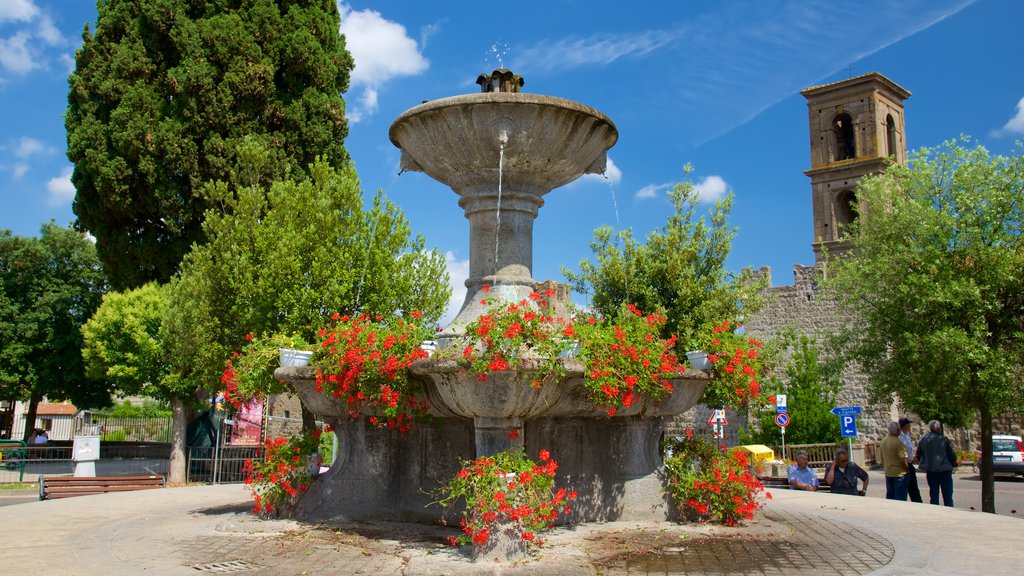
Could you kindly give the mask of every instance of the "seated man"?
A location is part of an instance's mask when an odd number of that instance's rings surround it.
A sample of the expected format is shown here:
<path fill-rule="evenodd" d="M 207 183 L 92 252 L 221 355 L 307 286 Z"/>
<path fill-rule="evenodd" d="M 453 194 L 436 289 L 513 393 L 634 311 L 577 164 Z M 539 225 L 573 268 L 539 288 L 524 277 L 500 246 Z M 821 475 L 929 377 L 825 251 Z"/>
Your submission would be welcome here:
<path fill-rule="evenodd" d="M 819 483 L 817 476 L 814 470 L 808 467 L 808 455 L 806 451 L 798 451 L 795 455 L 796 464 L 788 467 L 788 480 L 791 488 L 796 489 L 812 491 L 816 491 L 818 487 Z"/>
<path fill-rule="evenodd" d="M 855 463 L 850 462 L 848 453 L 845 448 L 838 448 L 835 452 L 834 461 L 826 467 L 824 480 L 831 485 L 831 493 L 865 496 L 869 480 L 869 474 Z M 859 478 L 863 483 L 863 487 L 859 491 L 856 484 Z"/>

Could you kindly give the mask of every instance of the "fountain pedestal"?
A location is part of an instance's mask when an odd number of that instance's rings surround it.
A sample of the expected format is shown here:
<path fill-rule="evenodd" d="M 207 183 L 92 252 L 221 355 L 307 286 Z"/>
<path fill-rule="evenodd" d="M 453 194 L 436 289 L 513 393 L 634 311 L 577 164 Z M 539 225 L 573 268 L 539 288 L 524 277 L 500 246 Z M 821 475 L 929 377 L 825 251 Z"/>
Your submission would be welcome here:
<path fill-rule="evenodd" d="M 294 513 L 300 518 L 365 520 L 374 519 L 433 522 L 446 513 L 432 503 L 429 493 L 460 469 L 460 461 L 523 445 L 534 459 L 541 448 L 549 450 L 559 464 L 557 484 L 580 493 L 567 520 L 574 523 L 617 520 L 660 521 L 678 518 L 662 487 L 660 443 L 667 418 L 694 405 L 710 378 L 703 372 L 689 371 L 684 378 L 672 380 L 675 392 L 661 403 L 641 401 L 610 418 L 590 401 L 582 384 L 582 364 L 568 359 L 566 376 L 532 388 L 530 371 L 500 373 L 482 383 L 452 361 L 420 360 L 411 369 L 421 379 L 434 422 L 414 425 L 407 434 L 373 426 L 364 418 L 353 420 L 329 392 L 317 393 L 313 379 L 314 367 L 279 368 L 274 376 L 292 384 L 309 409 L 334 426 L 339 440 L 339 456 L 299 502 Z M 500 411 L 518 416 L 495 417 L 487 415 Z M 519 432 L 518 438 L 508 438 L 511 430 Z"/>

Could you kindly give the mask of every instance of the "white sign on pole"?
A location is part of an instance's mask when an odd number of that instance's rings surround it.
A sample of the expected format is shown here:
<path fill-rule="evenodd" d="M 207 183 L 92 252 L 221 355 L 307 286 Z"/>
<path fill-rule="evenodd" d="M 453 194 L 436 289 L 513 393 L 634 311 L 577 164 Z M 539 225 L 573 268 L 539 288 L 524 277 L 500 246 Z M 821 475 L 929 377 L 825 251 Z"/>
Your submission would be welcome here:
<path fill-rule="evenodd" d="M 787 412 L 787 396 L 784 394 L 776 394 L 776 412 L 783 413 Z"/>

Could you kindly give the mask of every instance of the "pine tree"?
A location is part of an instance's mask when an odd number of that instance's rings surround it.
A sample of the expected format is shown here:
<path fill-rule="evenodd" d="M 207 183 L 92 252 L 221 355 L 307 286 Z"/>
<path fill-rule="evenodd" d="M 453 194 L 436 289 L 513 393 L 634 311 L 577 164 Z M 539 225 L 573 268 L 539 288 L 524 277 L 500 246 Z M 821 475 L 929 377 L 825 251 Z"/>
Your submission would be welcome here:
<path fill-rule="evenodd" d="M 202 193 L 204 183 L 219 180 L 236 183 L 247 177 L 237 169 L 239 144 L 248 137 L 272 152 L 275 170 L 263 175 L 263 185 L 290 173 L 302 175 L 319 155 L 336 168 L 349 162 L 342 143 L 348 132 L 342 93 L 347 89 L 353 62 L 339 33 L 338 10 L 333 0 L 288 1 L 284 0 L 109 0 L 99 3 L 95 33 L 86 27 L 70 83 L 66 121 L 69 159 L 75 164 L 72 180 L 78 192 L 73 207 L 79 226 L 96 237 L 98 253 L 115 288 L 135 287 L 152 280 L 167 282 L 192 244 L 203 242 L 202 219 L 211 202 Z"/>

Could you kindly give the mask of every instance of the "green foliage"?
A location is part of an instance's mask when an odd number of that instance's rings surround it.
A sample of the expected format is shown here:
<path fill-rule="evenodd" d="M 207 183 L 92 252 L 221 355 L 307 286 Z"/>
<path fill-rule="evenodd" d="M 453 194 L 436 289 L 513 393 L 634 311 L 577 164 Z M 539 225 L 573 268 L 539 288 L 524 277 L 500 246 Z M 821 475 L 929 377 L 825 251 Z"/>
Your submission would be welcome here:
<path fill-rule="evenodd" d="M 939 149 L 920 151 L 907 166 L 893 165 L 882 175 L 863 179 L 858 189 L 859 198 L 872 209 L 852 226 L 848 237 L 856 256 L 833 261 L 829 286 L 842 302 L 859 319 L 856 330 L 847 335 L 847 350 L 870 377 L 871 389 L 879 399 L 888 400 L 897 395 L 905 407 L 927 419 L 938 417 L 948 424 L 962 425 L 975 415 L 1024 410 L 1024 379 L 1020 378 L 1024 355 L 1024 238 L 1020 237 L 1024 219 L 1024 157 L 992 156 L 981 146 L 969 150 L 956 140 Z"/>
<path fill-rule="evenodd" d="M 241 351 L 233 355 L 228 361 L 220 382 L 225 386 L 224 400 L 236 408 L 256 397 L 265 398 L 272 394 L 279 394 L 288 390 L 284 383 L 273 377 L 273 372 L 279 364 L 282 348 L 297 349 L 309 349 L 307 344 L 296 344 L 296 340 L 280 334 L 274 334 L 257 337 L 250 334 L 245 337 L 248 341 Z"/>
<path fill-rule="evenodd" d="M 310 456 L 317 451 L 322 442 L 323 432 L 333 433 L 333 428 L 329 426 L 322 429 L 317 429 L 287 438 L 280 437 L 267 439 L 265 445 L 266 457 L 246 460 L 242 471 L 246 473 L 245 486 L 251 491 L 254 501 L 253 513 L 268 515 L 278 510 L 289 512 L 296 502 L 300 494 L 306 492 L 319 473 L 318 465 L 313 462 L 316 473 L 311 469 Z"/>
<path fill-rule="evenodd" d="M 139 288 L 122 292 L 112 292 L 104 295 L 102 303 L 95 313 L 82 328 L 83 342 L 82 354 L 88 378 L 103 382 L 123 395 L 146 395 L 154 397 L 166 397 L 163 383 L 168 374 L 169 367 L 160 330 L 166 311 L 168 289 L 153 283 L 148 283 Z"/>
<path fill-rule="evenodd" d="M 665 458 L 665 469 L 668 480 L 667 491 L 685 517 L 691 517 L 701 521 L 713 521 L 731 526 L 753 519 L 754 512 L 764 506 L 757 498 L 765 489 L 749 469 L 746 456 L 740 452 L 729 454 L 722 451 L 710 440 L 688 433 L 686 437 L 671 442 L 672 454 Z"/>
<path fill-rule="evenodd" d="M 771 386 L 763 390 L 762 381 L 767 375 L 773 359 L 771 355 L 764 355 L 762 342 L 746 334 L 741 327 L 727 320 L 719 323 L 711 329 L 700 348 L 706 351 L 714 372 L 714 380 L 706 387 L 701 400 L 706 404 L 712 406 L 734 405 L 740 407 L 748 407 L 763 403 L 762 396 L 773 391 Z"/>
<path fill-rule="evenodd" d="M 829 411 L 836 406 L 836 398 L 841 388 L 840 376 L 843 368 L 842 359 L 835 355 L 827 356 L 822 353 L 816 340 L 805 335 L 787 334 L 782 337 L 789 352 L 785 368 L 786 381 L 781 389 L 787 396 L 788 411 L 793 421 L 786 429 L 786 441 L 795 444 L 832 443 L 840 440 L 839 419 Z M 779 427 L 774 423 L 775 411 L 759 414 L 760 430 L 753 433 L 751 440 L 757 443 L 772 445 L 780 441 Z"/>
<path fill-rule="evenodd" d="M 1024 296 L 1024 201 L 1024 144 L 1018 142 L 1017 156 L 994 156 L 982 147 L 967 149 L 964 140 L 947 143 L 940 149 L 920 151 L 907 166 L 893 165 L 882 175 L 861 180 L 857 195 L 871 210 L 851 227 L 848 236 L 854 256 L 835 261 L 830 287 L 858 323 L 847 335 L 847 353 L 865 369 L 875 398 L 888 400 L 898 396 L 903 406 L 927 419 L 937 418 L 949 425 L 962 425 L 978 416 L 983 454 L 991 454 L 992 418 L 1000 413 L 1024 411 Z M 982 510 L 995 512 L 992 460 L 981 458 Z"/>
<path fill-rule="evenodd" d="M 539 450 L 538 461 L 530 460 L 522 449 L 501 451 L 491 456 L 482 456 L 472 461 L 462 460 L 460 471 L 453 477 L 444 482 L 434 495 L 441 506 L 450 507 L 461 501 L 465 504 L 461 525 L 463 533 L 457 538 L 448 537 L 451 545 L 472 543 L 478 546 L 486 544 L 496 532 L 505 531 L 509 537 L 519 539 L 529 545 L 543 545 L 537 533 L 553 528 L 557 516 L 571 512 L 568 501 L 577 498 L 575 491 L 568 492 L 563 488 L 555 490 L 554 478 L 558 465 L 546 449 Z"/>
<path fill-rule="evenodd" d="M 101 440 L 104 441 L 114 442 L 115 441 L 125 441 L 127 438 L 127 431 L 123 430 L 114 430 L 116 431 L 104 432 L 101 436 Z"/>
<path fill-rule="evenodd" d="M 419 311 L 413 311 L 408 319 L 403 318 L 371 320 L 368 314 L 348 316 L 336 315 L 316 349 L 315 358 L 317 364 L 323 366 L 316 376 L 317 390 L 329 389 L 339 401 L 343 401 L 352 418 L 368 413 L 370 424 L 393 428 L 406 433 L 415 418 L 426 416 L 426 403 L 420 382 L 410 377 L 408 368 L 416 360 L 426 359 L 429 354 L 419 346 L 432 332 L 418 321 Z"/>
<path fill-rule="evenodd" d="M 348 131 L 342 94 L 347 89 L 353 61 L 338 30 L 338 12 L 334 0 L 298 2 L 255 0 L 244 2 L 197 2 L 190 0 L 109 0 L 98 3 L 95 33 L 86 28 L 71 77 L 66 120 L 69 159 L 76 165 L 72 178 L 78 193 L 73 207 L 80 226 L 94 233 L 100 256 L 117 288 L 135 287 L 151 280 L 167 282 L 192 244 L 203 241 L 202 218 L 212 200 L 201 193 L 207 181 L 265 185 L 288 174 L 303 173 L 318 155 L 337 168 L 349 161 L 342 144 Z M 243 149 L 248 140 L 268 151 L 262 170 L 256 170 Z"/>
<path fill-rule="evenodd" d="M 592 306 L 606 317 L 613 317 L 623 305 L 631 303 L 643 310 L 664 310 L 667 320 L 662 329 L 662 337 L 678 335 L 682 347 L 697 341 L 703 330 L 724 320 L 734 320 L 755 310 L 759 303 L 763 282 L 744 275 L 733 275 L 724 266 L 737 230 L 726 222 L 732 205 L 731 193 L 716 202 L 707 216 L 697 216 L 699 200 L 692 182 L 687 179 L 668 193 L 674 210 L 665 225 L 651 232 L 644 243 L 637 242 L 630 229 L 615 233 L 610 226 L 596 229 L 591 247 L 596 261 L 581 260 L 579 273 L 563 268 L 563 273 L 574 290 L 589 295 Z M 688 165 L 684 170 L 687 177 L 691 170 Z"/>
<path fill-rule="evenodd" d="M 209 241 L 186 255 L 180 275 L 172 281 L 168 316 L 163 327 L 173 362 L 173 385 L 182 391 L 217 385 L 231 352 L 241 350 L 247 334 L 289 333 L 312 343 L 331 314 L 365 313 L 393 318 L 418 309 L 427 325 L 437 320 L 447 302 L 449 291 L 443 254 L 425 249 L 422 237 L 412 237 L 408 222 L 396 206 L 377 195 L 371 210 L 364 210 L 358 181 L 352 168 L 337 170 L 322 161 L 311 166 L 311 176 L 305 180 L 275 182 L 268 191 L 256 186 L 232 189 L 223 182 L 210 186 L 209 195 L 217 199 L 220 209 L 209 212 L 203 227 Z"/>
<path fill-rule="evenodd" d="M 136 404 L 128 400 L 124 400 L 107 409 L 94 410 L 93 415 L 99 417 L 104 416 L 120 418 L 144 418 L 167 417 L 171 416 L 171 410 L 165 401 L 159 401 L 151 399 L 144 399 L 142 405 Z"/>
<path fill-rule="evenodd" d="M 5 230 L 0 233 L 0 397 L 11 399 L 40 399 L 44 394 L 53 400 L 69 400 L 79 406 L 103 406 L 110 404 L 110 390 L 87 380 L 81 354 L 82 342 L 81 327 L 99 305 L 106 287 L 105 276 L 96 255 L 95 246 L 80 232 L 51 223 L 42 225 L 40 237 L 18 237 Z"/>

